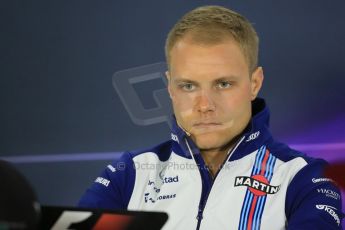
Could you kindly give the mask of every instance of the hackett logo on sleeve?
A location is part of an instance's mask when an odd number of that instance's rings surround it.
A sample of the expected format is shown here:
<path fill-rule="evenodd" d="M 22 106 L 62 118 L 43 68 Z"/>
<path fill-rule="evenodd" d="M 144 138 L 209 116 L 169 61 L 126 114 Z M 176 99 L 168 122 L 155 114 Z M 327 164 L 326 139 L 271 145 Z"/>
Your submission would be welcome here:
<path fill-rule="evenodd" d="M 270 185 L 268 179 L 261 175 L 253 175 L 252 177 L 242 176 L 236 177 L 234 187 L 241 186 L 247 186 L 250 191 L 255 195 L 259 196 L 263 196 L 269 194 L 274 194 L 278 192 L 280 188 L 280 186 L 276 186 Z"/>

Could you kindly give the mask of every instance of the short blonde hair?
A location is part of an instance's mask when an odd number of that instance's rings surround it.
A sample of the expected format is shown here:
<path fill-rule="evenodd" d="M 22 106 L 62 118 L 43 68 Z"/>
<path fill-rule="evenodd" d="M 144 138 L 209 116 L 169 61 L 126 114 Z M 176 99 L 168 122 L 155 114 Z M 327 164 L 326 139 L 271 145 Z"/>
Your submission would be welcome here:
<path fill-rule="evenodd" d="M 257 66 L 258 60 L 258 53 L 259 39 L 255 30 L 249 21 L 241 15 L 229 9 L 219 6 L 202 6 L 191 11 L 184 15 L 173 27 L 168 34 L 165 46 L 165 53 L 167 62 L 170 70 L 170 52 L 176 43 L 183 38 L 187 34 L 191 36 L 193 42 L 199 44 L 212 45 L 220 43 L 230 38 L 234 39 L 239 45 L 247 61 L 250 72 L 254 71 Z"/>

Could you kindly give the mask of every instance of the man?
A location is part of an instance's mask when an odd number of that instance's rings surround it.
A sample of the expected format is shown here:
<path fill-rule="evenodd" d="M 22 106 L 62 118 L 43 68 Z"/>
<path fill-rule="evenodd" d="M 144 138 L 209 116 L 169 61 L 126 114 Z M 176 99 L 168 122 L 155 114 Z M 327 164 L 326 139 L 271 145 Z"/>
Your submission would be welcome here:
<path fill-rule="evenodd" d="M 263 81 L 263 69 L 257 66 L 258 52 L 258 39 L 254 29 L 247 19 L 235 12 L 219 6 L 204 6 L 196 9 L 186 14 L 171 30 L 166 41 L 166 47 L 168 88 L 174 110 L 172 139 L 148 150 L 125 153 L 108 167 L 81 199 L 80 206 L 113 209 L 148 210 L 164 211 L 170 215 L 165 229 L 340 229 L 341 215 L 341 199 L 337 187 L 328 179 L 323 177 L 324 161 L 310 158 L 275 141 L 268 130 L 269 113 L 264 100 L 257 97 Z"/>

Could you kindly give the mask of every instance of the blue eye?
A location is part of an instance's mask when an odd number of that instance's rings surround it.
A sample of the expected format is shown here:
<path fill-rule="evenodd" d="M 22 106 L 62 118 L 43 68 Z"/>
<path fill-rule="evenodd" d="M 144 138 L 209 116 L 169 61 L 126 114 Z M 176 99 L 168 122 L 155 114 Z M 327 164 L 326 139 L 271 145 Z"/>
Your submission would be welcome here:
<path fill-rule="evenodd" d="M 217 87 L 221 89 L 225 89 L 230 87 L 232 85 L 228 82 L 226 81 L 222 81 L 218 83 L 217 82 Z"/>
<path fill-rule="evenodd" d="M 180 87 L 185 91 L 193 91 L 195 89 L 195 85 L 191 83 L 183 83 L 185 84 L 181 84 Z"/>

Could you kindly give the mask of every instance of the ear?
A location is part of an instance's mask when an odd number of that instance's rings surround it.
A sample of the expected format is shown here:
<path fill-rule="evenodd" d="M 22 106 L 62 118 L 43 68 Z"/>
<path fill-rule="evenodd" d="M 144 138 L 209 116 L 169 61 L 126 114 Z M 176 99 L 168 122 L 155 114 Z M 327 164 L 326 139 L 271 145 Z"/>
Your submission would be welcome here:
<path fill-rule="evenodd" d="M 257 96 L 262 86 L 264 77 L 263 70 L 263 68 L 258 66 L 252 74 L 251 79 L 251 99 L 254 100 Z"/>
<path fill-rule="evenodd" d="M 169 71 L 166 71 L 165 74 L 167 78 L 168 86 L 167 85 L 168 92 L 170 96 L 171 100 L 173 96 L 172 93 L 170 79 L 171 79 Z"/>

